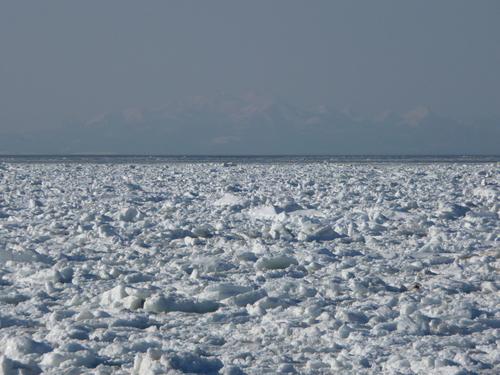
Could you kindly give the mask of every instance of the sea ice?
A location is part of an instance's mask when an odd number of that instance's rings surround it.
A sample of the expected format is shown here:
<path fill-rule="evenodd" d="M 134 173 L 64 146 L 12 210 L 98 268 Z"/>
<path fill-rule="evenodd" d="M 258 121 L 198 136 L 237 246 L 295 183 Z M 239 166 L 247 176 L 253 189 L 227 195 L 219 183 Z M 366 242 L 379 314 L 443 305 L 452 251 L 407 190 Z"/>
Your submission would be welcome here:
<path fill-rule="evenodd" d="M 344 164 L 319 163 L 281 164 L 187 163 L 155 164 L 39 164 L 3 163 L 0 184 L 0 374 L 131 374 L 188 373 L 211 374 L 397 374 L 500 374 L 500 310 L 498 306 L 500 294 L 500 170 L 498 164 L 404 164 L 400 163 Z"/>

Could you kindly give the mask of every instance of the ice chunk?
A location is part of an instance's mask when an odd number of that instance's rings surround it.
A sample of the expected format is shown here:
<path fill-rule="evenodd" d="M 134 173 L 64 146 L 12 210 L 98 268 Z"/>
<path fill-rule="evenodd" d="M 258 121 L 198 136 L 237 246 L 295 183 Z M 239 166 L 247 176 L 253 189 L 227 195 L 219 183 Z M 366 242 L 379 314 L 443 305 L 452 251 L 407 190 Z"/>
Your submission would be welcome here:
<path fill-rule="evenodd" d="M 240 307 L 244 307 L 248 305 L 251 305 L 268 295 L 266 289 L 257 289 L 259 290 L 252 291 L 235 296 L 228 299 L 226 303 L 230 305 L 234 305 Z"/>
<path fill-rule="evenodd" d="M 147 298 L 144 304 L 144 309 L 157 312 L 167 312 L 178 311 L 192 313 L 203 313 L 214 312 L 219 308 L 219 304 L 213 301 L 207 300 L 197 301 L 174 295 L 165 296 L 161 295 L 157 295 Z"/>
<path fill-rule="evenodd" d="M 76 321 L 88 320 L 89 319 L 93 319 L 96 317 L 91 313 L 93 312 L 86 310 L 84 310 L 80 312 L 75 318 Z"/>
<path fill-rule="evenodd" d="M 137 184 L 135 184 L 128 182 L 124 182 L 124 184 L 129 190 L 133 191 L 142 190 L 141 186 Z"/>
<path fill-rule="evenodd" d="M 163 236 L 172 238 L 173 239 L 178 239 L 188 237 L 196 237 L 191 231 L 183 229 L 177 228 L 179 229 L 173 229 L 165 230 L 162 234 Z"/>
<path fill-rule="evenodd" d="M 440 209 L 437 211 L 436 216 L 440 218 L 449 219 L 454 219 L 465 215 L 470 209 L 469 207 L 451 203 L 444 203 L 440 204 Z"/>
<path fill-rule="evenodd" d="M 481 289 L 483 292 L 484 293 L 495 293 L 499 291 L 499 290 L 498 286 L 494 284 L 495 283 L 488 281 L 486 281 L 481 284 Z"/>
<path fill-rule="evenodd" d="M 210 229 L 206 226 L 200 226 L 193 229 L 192 232 L 195 236 L 200 237 L 206 238 L 211 237 Z"/>
<path fill-rule="evenodd" d="M 221 272 L 227 271 L 236 267 L 234 265 L 222 259 L 217 258 L 213 257 L 204 257 L 202 258 L 196 259 L 192 262 L 192 266 L 200 271 L 204 273 Z"/>
<path fill-rule="evenodd" d="M 215 374 L 220 370 L 223 366 L 223 363 L 217 358 L 203 357 L 193 353 L 186 352 L 184 353 L 169 353 L 165 355 L 165 359 L 169 367 L 176 370 L 180 370 L 184 373 Z"/>
<path fill-rule="evenodd" d="M 121 300 L 123 307 L 127 308 L 131 310 L 136 310 L 143 307 L 144 300 L 140 298 L 133 296 L 128 296 L 124 298 Z"/>
<path fill-rule="evenodd" d="M 111 226 L 107 224 L 103 224 L 105 225 L 100 225 L 98 228 L 98 232 L 100 237 L 108 237 L 117 236 L 117 234 L 112 226 Z"/>
<path fill-rule="evenodd" d="M 322 361 L 312 359 L 307 362 L 306 367 L 309 370 L 313 370 L 315 373 L 316 371 L 315 370 L 318 370 L 326 368 L 327 369 L 331 368 L 331 365 Z"/>
<path fill-rule="evenodd" d="M 412 316 L 404 315 L 398 318 L 397 323 L 397 331 L 402 335 L 407 335 L 422 336 L 430 333 L 430 329 L 428 319 L 421 314 L 416 311 Z"/>
<path fill-rule="evenodd" d="M 46 262 L 48 261 L 47 257 L 41 254 L 34 250 L 29 249 L 19 250 L 12 249 L 0 248 L 0 262 L 5 262 L 9 260 L 17 262 Z"/>
<path fill-rule="evenodd" d="M 147 375 L 173 373 L 208 374 L 218 374 L 220 369 L 223 367 L 223 363 L 217 358 L 204 357 L 194 353 L 186 352 L 180 352 L 171 351 L 164 353 L 157 349 L 149 348 L 145 355 L 139 354 L 135 357 L 133 369 L 136 374 L 143 375 Z"/>
<path fill-rule="evenodd" d="M 5 355 L 12 359 L 21 360 L 23 363 L 23 358 L 28 354 L 34 353 L 39 354 L 43 354 L 51 351 L 54 349 L 52 347 L 44 343 L 36 341 L 29 337 L 23 335 L 21 336 L 15 336 L 8 339 L 2 343 L 3 351 Z"/>
<path fill-rule="evenodd" d="M 86 222 L 90 222 L 95 220 L 96 216 L 97 215 L 93 212 L 88 212 L 90 213 L 85 213 L 80 219 L 81 221 Z"/>
<path fill-rule="evenodd" d="M 466 216 L 472 218 L 487 218 L 495 220 L 498 220 L 499 217 L 497 213 L 496 212 L 486 211 L 470 211 L 466 213 Z"/>
<path fill-rule="evenodd" d="M 269 257 L 264 257 L 260 259 L 256 262 L 255 267 L 259 269 L 284 269 L 288 268 L 292 264 L 298 265 L 298 261 L 294 258 L 287 256 L 279 256 L 275 257 L 267 258 Z"/>
<path fill-rule="evenodd" d="M 118 285 L 112 289 L 105 292 L 101 294 L 100 301 L 101 305 L 110 305 L 115 302 L 120 300 L 128 296 L 124 285 Z"/>
<path fill-rule="evenodd" d="M 243 261 L 254 262 L 258 260 L 257 256 L 252 252 L 246 251 L 244 252 L 243 252 L 236 254 L 236 258 L 241 261 Z"/>
<path fill-rule="evenodd" d="M 184 239 L 185 244 L 188 246 L 193 246 L 202 244 L 202 242 L 199 238 L 195 237 L 194 238 L 192 237 L 186 236 Z"/>
<path fill-rule="evenodd" d="M 125 276 L 123 278 L 123 282 L 130 284 L 150 281 L 154 278 L 152 277 L 154 276 L 143 273 L 136 272 Z"/>
<path fill-rule="evenodd" d="M 299 240 L 308 242 L 315 241 L 330 241 L 342 237 L 339 233 L 338 233 L 330 226 L 325 226 L 318 229 L 311 233 L 301 232 L 298 237 Z"/>
<path fill-rule="evenodd" d="M 2 354 L 0 357 L 0 374 L 3 375 L 9 375 L 13 369 L 14 368 L 14 364 L 12 360 L 4 355 Z"/>
<path fill-rule="evenodd" d="M 337 332 L 337 333 L 341 338 L 346 339 L 350 334 L 350 333 L 354 331 L 354 329 L 353 329 L 346 324 L 343 324 L 339 329 Z"/>
<path fill-rule="evenodd" d="M 478 187 L 474 189 L 473 190 L 473 194 L 477 196 L 483 197 L 489 199 L 495 198 L 499 195 L 499 191 L 496 190 L 492 188 L 482 187 Z"/>
<path fill-rule="evenodd" d="M 245 207 L 249 205 L 249 201 L 245 198 L 244 197 L 230 194 L 225 194 L 225 195 L 213 203 L 214 206 L 240 206 Z"/>
<path fill-rule="evenodd" d="M 279 298 L 275 297 L 270 297 L 268 296 L 258 301 L 258 306 L 264 309 L 274 309 L 278 307 L 288 307 L 290 304 L 283 300 Z"/>
<path fill-rule="evenodd" d="M 151 296 L 152 295 L 152 291 L 150 290 L 137 288 L 129 287 L 125 287 L 125 290 L 128 296 L 134 296 L 138 298 L 145 299 Z"/>
<path fill-rule="evenodd" d="M 57 269 L 53 268 L 49 268 L 47 269 L 43 269 L 39 271 L 33 275 L 29 277 L 29 280 L 34 283 L 40 284 L 44 284 L 47 282 L 57 283 L 62 281 L 63 279 L 62 275 L 61 274 Z"/>
<path fill-rule="evenodd" d="M 144 219 L 145 215 L 137 209 L 134 207 L 129 207 L 119 213 L 118 218 L 119 220 L 127 222 L 135 222 Z"/>
<path fill-rule="evenodd" d="M 44 205 L 40 200 L 32 199 L 29 202 L 29 207 L 32 208 L 43 207 Z"/>
<path fill-rule="evenodd" d="M 218 284 L 210 285 L 203 291 L 203 296 L 209 299 L 222 300 L 240 294 L 249 292 L 253 290 L 253 288 L 248 286 L 238 285 L 231 283 L 220 283 Z"/>
<path fill-rule="evenodd" d="M 325 217 L 327 216 L 323 213 L 317 210 L 311 209 L 299 209 L 301 210 L 292 211 L 288 213 L 291 216 L 295 216 L 314 217 Z"/>
<path fill-rule="evenodd" d="M 271 220 L 275 218 L 278 214 L 278 213 L 275 207 L 271 205 L 267 205 L 263 206 L 257 207 L 249 211 L 249 216 L 253 218 L 260 219 Z"/>
<path fill-rule="evenodd" d="M 42 365 L 53 367 L 58 367 L 64 362 L 72 360 L 72 366 L 82 366 L 90 368 L 97 366 L 97 359 L 95 353 L 89 350 L 82 350 L 74 352 L 63 352 L 58 350 L 56 351 L 44 354 L 40 363 Z"/>

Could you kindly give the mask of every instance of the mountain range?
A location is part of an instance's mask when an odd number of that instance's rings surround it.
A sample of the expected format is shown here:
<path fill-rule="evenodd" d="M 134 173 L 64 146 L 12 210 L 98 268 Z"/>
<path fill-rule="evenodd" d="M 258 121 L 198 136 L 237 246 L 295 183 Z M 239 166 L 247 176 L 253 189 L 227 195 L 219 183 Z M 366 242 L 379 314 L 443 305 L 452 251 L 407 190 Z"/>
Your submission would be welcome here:
<path fill-rule="evenodd" d="M 171 155 L 493 155 L 500 154 L 500 119 L 491 119 L 479 121 L 467 125 L 440 116 L 424 107 L 418 107 L 405 114 L 386 112 L 374 117 L 365 117 L 352 110 L 339 111 L 323 106 L 313 110 L 304 110 L 266 94 L 249 93 L 239 96 L 224 94 L 195 96 L 182 101 L 169 103 L 155 110 L 132 108 L 119 112 L 101 114 L 88 119 L 69 120 L 50 130 L 4 134 L 0 139 L 0 154 L 22 154 L 45 155 L 68 154 Z"/>

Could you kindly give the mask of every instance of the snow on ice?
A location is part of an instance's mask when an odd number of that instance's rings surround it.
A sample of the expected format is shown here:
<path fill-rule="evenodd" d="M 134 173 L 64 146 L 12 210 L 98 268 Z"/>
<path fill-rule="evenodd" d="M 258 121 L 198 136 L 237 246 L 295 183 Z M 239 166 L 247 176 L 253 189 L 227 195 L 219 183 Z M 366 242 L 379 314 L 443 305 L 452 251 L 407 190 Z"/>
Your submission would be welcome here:
<path fill-rule="evenodd" d="M 125 164 L 27 164 L 5 163 L 0 166 L 0 374 L 227 374 L 461 374 L 500 373 L 500 267 L 500 167 L 495 164 L 339 164 L 317 163 L 287 164 L 220 164 L 214 163 L 129 165 Z"/>

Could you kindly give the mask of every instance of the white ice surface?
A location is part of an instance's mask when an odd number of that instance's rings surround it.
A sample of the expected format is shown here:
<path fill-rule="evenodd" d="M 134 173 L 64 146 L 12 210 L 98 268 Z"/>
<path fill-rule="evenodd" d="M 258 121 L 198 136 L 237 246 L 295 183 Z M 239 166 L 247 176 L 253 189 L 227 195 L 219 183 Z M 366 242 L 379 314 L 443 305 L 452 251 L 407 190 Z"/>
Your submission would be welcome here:
<path fill-rule="evenodd" d="M 500 374 L 500 278 L 499 274 L 500 242 L 500 166 L 493 164 L 275 164 L 220 165 L 211 163 L 158 165 L 94 164 L 2 164 L 0 170 L 0 374 L 210 374 L 334 374 Z"/>

